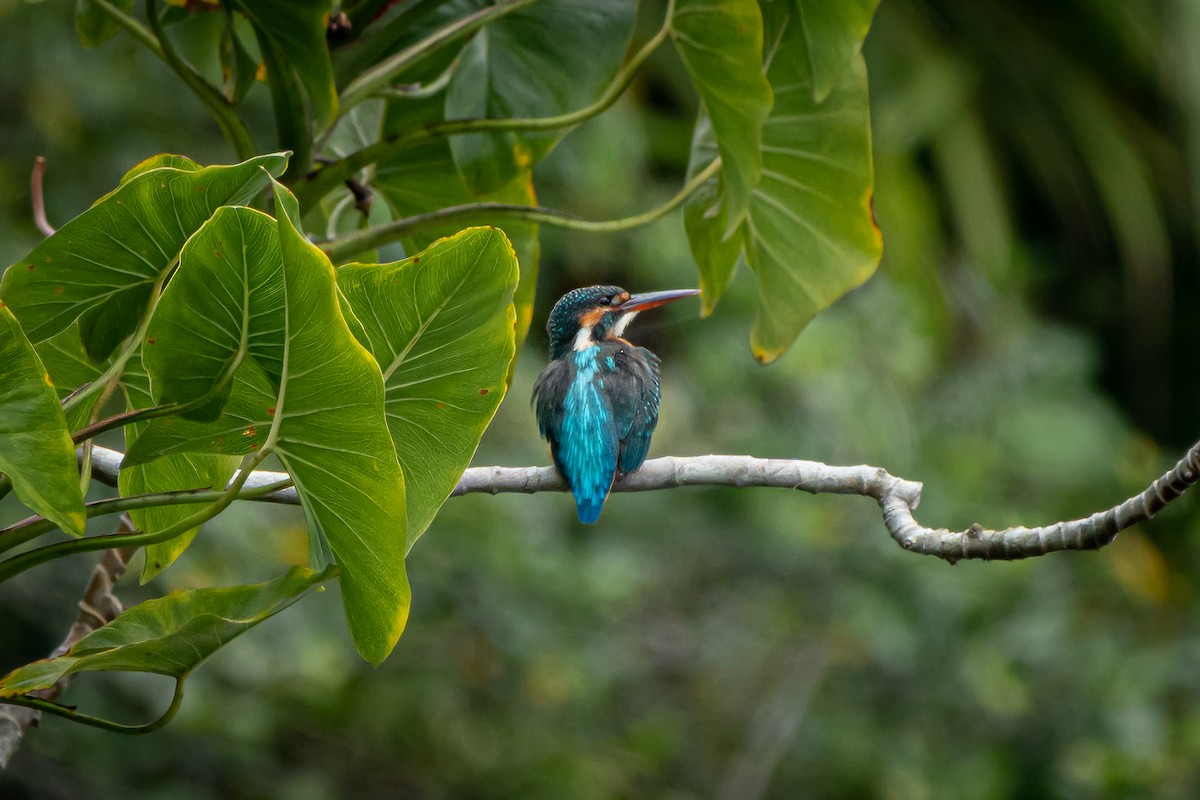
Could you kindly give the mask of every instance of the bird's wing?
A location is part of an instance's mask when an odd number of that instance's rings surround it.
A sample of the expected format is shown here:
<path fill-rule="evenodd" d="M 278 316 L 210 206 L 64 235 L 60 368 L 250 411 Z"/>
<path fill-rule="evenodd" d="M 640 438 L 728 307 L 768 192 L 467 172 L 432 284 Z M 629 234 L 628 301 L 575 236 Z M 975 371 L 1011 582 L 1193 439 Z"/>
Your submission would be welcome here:
<path fill-rule="evenodd" d="M 660 361 L 655 354 L 645 348 L 625 346 L 613 356 L 616 366 L 614 378 L 620 383 L 611 395 L 614 399 L 614 416 L 621 445 L 618 466 L 621 473 L 626 474 L 637 470 L 647 457 L 653 432 L 657 424 L 660 399 Z"/>
<path fill-rule="evenodd" d="M 581 364 L 563 359 L 549 364 L 536 381 L 533 399 L 542 435 L 549 442 L 555 466 L 571 488 L 576 501 L 578 516 L 585 523 L 594 522 L 599 516 L 616 473 L 619 445 L 613 421 L 612 407 L 600 383 L 602 377 L 593 360 Z M 598 354 L 589 353 L 590 359 Z"/>

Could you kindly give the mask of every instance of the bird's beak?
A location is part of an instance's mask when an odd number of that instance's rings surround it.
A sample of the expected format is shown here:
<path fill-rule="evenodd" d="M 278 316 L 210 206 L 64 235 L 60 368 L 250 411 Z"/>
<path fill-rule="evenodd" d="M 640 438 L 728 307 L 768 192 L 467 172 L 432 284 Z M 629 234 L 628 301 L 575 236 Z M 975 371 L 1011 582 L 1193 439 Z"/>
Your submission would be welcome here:
<path fill-rule="evenodd" d="M 630 312 L 637 312 L 661 306 L 674 301 L 700 294 L 699 289 L 684 289 L 680 290 L 671 290 L 643 293 L 634 295 L 615 309 L 623 313 Z"/>

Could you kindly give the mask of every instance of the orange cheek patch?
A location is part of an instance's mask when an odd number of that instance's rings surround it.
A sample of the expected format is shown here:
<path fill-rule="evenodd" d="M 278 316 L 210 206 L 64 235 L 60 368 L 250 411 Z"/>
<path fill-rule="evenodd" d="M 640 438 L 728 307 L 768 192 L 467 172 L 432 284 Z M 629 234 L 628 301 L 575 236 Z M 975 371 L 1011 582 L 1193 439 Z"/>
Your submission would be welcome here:
<path fill-rule="evenodd" d="M 580 316 L 580 323 L 581 327 L 586 327 L 590 328 L 595 326 L 603 317 L 606 312 L 602 307 L 584 312 Z"/>

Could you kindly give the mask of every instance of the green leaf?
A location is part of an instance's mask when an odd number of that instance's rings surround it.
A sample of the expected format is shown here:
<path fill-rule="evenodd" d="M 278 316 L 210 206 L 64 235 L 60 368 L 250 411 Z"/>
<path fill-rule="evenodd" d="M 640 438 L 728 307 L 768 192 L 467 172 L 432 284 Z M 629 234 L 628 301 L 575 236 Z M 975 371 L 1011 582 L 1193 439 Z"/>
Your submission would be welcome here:
<path fill-rule="evenodd" d="M 183 678 L 224 645 L 292 604 L 318 584 L 322 577 L 307 569 L 295 566 L 282 578 L 262 584 L 178 591 L 140 603 L 80 640 L 64 656 L 35 662 L 15 669 L 0 680 L 0 697 L 11 697 L 49 688 L 66 675 L 89 671 L 130 671 L 154 673 L 178 679 Z"/>
<path fill-rule="evenodd" d="M 723 163 L 723 212 L 726 225 L 721 238 L 727 238 L 746 215 L 752 191 L 759 181 L 762 161 L 762 139 L 764 122 L 772 105 L 772 91 L 763 69 L 763 23 L 757 0 L 677 0 L 670 24 L 674 41 L 707 110 Z"/>
<path fill-rule="evenodd" d="M 624 57 L 636 19 L 636 3 L 631 0 L 544 0 L 498 19 L 479 32 L 463 51 L 446 93 L 445 112 L 446 119 L 557 116 L 592 103 L 614 77 Z M 455 136 L 450 143 L 455 162 L 473 193 L 491 193 L 506 185 L 549 152 L 566 131 L 547 132 L 512 132 Z"/>
<path fill-rule="evenodd" d="M 115 36 L 121 29 L 120 25 L 104 10 L 90 0 L 77 0 L 75 8 L 75 25 L 78 38 L 83 46 L 89 48 L 96 47 Z M 134 0 L 111 0 L 114 7 L 127 14 L 131 12 Z"/>
<path fill-rule="evenodd" d="M 0 471 L 8 475 L 18 498 L 37 513 L 59 525 L 66 533 L 83 536 L 86 521 L 76 465 L 75 448 L 51 379 L 12 313 L 0 303 Z"/>
<path fill-rule="evenodd" d="M 337 270 L 338 286 L 362 326 L 361 340 L 383 369 L 388 423 L 406 481 L 409 547 L 426 528 L 467 467 L 506 390 L 506 375 L 515 353 L 513 296 L 518 276 L 516 257 L 505 235 L 496 228 L 472 228 L 438 241 L 415 257 L 392 264 L 350 264 Z"/>
<path fill-rule="evenodd" d="M 277 222 L 265 214 L 246 207 L 228 206 L 221 208 L 187 241 L 180 254 L 179 268 L 164 291 L 147 332 L 143 358 L 154 383 L 157 403 L 200 404 L 182 413 L 184 417 L 202 420 L 214 420 L 227 400 L 236 368 L 247 355 L 256 358 L 273 382 L 278 384 L 283 366 L 284 304 L 281 255 Z"/>
<path fill-rule="evenodd" d="M 769 30 L 779 31 L 780 42 L 768 73 L 775 93 L 775 106 L 765 126 L 762 179 L 752 195 L 749 213 L 739 233 L 747 262 L 756 275 L 759 296 L 758 313 L 750 339 L 755 358 L 769 363 L 787 350 L 811 318 L 872 275 L 882 252 L 882 240 L 872 212 L 873 180 L 866 69 L 860 53 L 822 104 L 814 102 L 807 71 L 803 30 L 783 15 L 770 21 Z M 730 249 L 712 247 L 723 220 L 690 208 L 685 214 L 692 249 L 700 265 L 701 276 L 717 287 L 732 268 Z M 692 169 L 711 155 L 712 141 L 694 142 Z"/>
<path fill-rule="evenodd" d="M 737 266 L 742 253 L 743 237 L 740 231 L 731 236 L 726 235 L 726 210 L 720 203 L 720 183 L 716 178 L 705 182 L 688 200 L 684 208 L 684 222 L 691 249 L 699 271 L 701 310 L 703 317 L 711 314 L 717 302 L 723 294 Z M 702 108 L 696 124 L 687 178 L 691 179 L 718 156 L 716 142 L 708 116 Z"/>
<path fill-rule="evenodd" d="M 123 497 L 187 489 L 208 488 L 224 488 L 236 469 L 240 459 L 234 456 L 199 453 L 175 453 L 145 464 L 123 465 L 118 477 L 119 492 Z M 161 543 L 146 546 L 141 582 L 146 583 L 173 563 L 190 545 L 199 529 L 193 528 L 182 535 Z M 177 524 L 195 512 L 195 506 L 167 505 L 128 511 L 137 529 L 147 532 L 160 531 Z M 156 406 L 150 391 L 150 380 L 136 356 L 129 361 L 122 377 L 122 386 L 129 410 Z M 125 425 L 126 451 L 135 444 L 139 435 L 147 427 L 145 423 Z"/>
<path fill-rule="evenodd" d="M 839 82 L 844 71 L 853 68 L 850 62 L 860 51 L 880 0 L 792 0 L 796 17 L 804 32 L 808 67 L 814 100 L 821 103 Z"/>
<path fill-rule="evenodd" d="M 151 170 L 166 167 L 174 168 L 182 171 L 191 172 L 196 171 L 202 168 L 199 164 L 187 157 L 174 154 L 165 153 L 152 156 L 140 162 L 123 175 L 118 185 L 124 185 L 134 178 Z"/>
<path fill-rule="evenodd" d="M 246 202 L 286 167 L 287 155 L 277 154 L 257 157 L 237 165 L 188 170 L 168 166 L 141 173 L 106 196 L 41 243 L 22 260 L 7 269 L 0 287 L 0 295 L 17 317 L 31 340 L 38 343 L 55 335 L 80 318 L 86 349 L 92 358 L 99 361 L 136 328 L 154 284 L 175 259 L 187 238 L 222 205 Z"/>
<path fill-rule="evenodd" d="M 272 448 L 292 477 L 312 528 L 323 533 L 341 569 L 343 599 L 352 634 L 360 653 L 376 665 L 392 650 L 406 622 L 411 597 L 404 566 L 406 518 L 404 479 L 385 419 L 383 380 L 377 363 L 352 335 L 340 308 L 333 269 L 325 256 L 299 233 L 286 212 L 278 221 L 282 259 L 282 290 L 286 310 L 283 327 L 272 332 L 282 338 L 282 370 L 273 387 L 256 358 L 246 359 L 237 373 L 227 407 L 214 423 L 200 423 L 174 417 L 153 420 L 126 456 L 126 464 L 138 464 L 171 452 L 193 451 L 241 454 L 263 447 Z M 196 332 L 199 337 L 240 337 L 240 331 L 225 329 L 216 321 Z M 294 200 L 276 185 L 276 208 L 294 207 Z M 248 336 L 271 334 L 251 326 Z M 222 288 L 213 283 L 209 291 L 220 294 Z"/>
<path fill-rule="evenodd" d="M 255 28 L 278 48 L 287 63 L 294 70 L 308 97 L 317 123 L 322 126 L 329 125 L 336 116 L 338 103 L 329 51 L 326 40 L 326 27 L 332 6 L 331 0 L 233 0 L 235 6 L 245 14 Z"/>
<path fill-rule="evenodd" d="M 36 345 L 35 349 L 51 379 L 60 401 L 85 384 L 102 376 L 104 367 L 96 365 L 84 351 L 78 327 L 73 325 L 53 337 Z M 68 431 L 74 431 L 86 426 L 92 419 L 92 414 L 101 397 L 101 393 L 93 393 L 87 400 L 76 405 L 67 415 Z"/>
<path fill-rule="evenodd" d="M 494 193 L 474 198 L 455 168 L 448 144 L 444 139 L 422 144 L 378 165 L 374 185 L 388 202 L 398 218 L 425 213 L 450 206 L 483 201 L 536 206 L 532 176 L 527 170 Z M 520 280 L 514 299 L 517 318 L 516 342 L 522 342 L 531 326 L 540 254 L 539 226 L 535 223 L 511 220 L 503 228 L 516 253 L 520 269 Z M 437 98 L 389 102 L 384 124 L 384 135 L 440 118 L 440 105 Z M 457 226 L 451 223 L 420 227 L 402 240 L 407 253 L 417 253 L 439 238 L 457 233 Z"/>

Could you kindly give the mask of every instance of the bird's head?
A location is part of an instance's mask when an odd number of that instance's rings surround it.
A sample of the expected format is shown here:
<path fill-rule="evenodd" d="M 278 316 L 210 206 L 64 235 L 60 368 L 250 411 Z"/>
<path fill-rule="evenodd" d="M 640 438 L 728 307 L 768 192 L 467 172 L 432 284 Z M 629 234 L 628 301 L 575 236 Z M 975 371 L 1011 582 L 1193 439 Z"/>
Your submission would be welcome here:
<path fill-rule="evenodd" d="M 640 311 L 657 307 L 676 300 L 700 294 L 698 289 L 660 291 L 633 295 L 618 286 L 592 286 L 572 290 L 558 300 L 551 312 L 547 325 L 552 359 L 562 358 L 574 349 L 582 350 L 604 340 L 620 337 L 629 323 Z"/>

